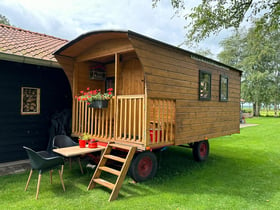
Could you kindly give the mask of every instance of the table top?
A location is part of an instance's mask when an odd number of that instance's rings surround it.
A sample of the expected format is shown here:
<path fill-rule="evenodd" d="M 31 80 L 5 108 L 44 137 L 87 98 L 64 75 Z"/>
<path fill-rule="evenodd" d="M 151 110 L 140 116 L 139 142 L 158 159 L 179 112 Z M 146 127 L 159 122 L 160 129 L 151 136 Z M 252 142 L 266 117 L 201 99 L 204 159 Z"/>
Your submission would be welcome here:
<path fill-rule="evenodd" d="M 107 147 L 101 146 L 96 147 L 98 148 L 88 148 L 88 144 L 85 148 L 81 148 L 78 146 L 74 146 L 61 148 L 53 149 L 53 151 L 57 153 L 66 157 L 71 157 L 85 154 L 95 152 L 104 150 Z"/>

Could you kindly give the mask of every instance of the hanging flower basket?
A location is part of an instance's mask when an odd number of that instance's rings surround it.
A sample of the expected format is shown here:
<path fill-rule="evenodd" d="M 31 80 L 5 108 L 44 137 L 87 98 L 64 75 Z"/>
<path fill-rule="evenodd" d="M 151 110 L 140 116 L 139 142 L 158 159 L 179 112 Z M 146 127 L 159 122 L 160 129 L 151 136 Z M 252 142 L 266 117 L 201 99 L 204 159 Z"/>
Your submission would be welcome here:
<path fill-rule="evenodd" d="M 108 106 L 108 100 L 93 100 L 88 106 L 92 108 L 107 108 Z"/>
<path fill-rule="evenodd" d="M 89 107 L 94 108 L 107 108 L 108 106 L 108 100 L 110 100 L 113 96 L 113 88 L 110 88 L 106 90 L 109 92 L 101 94 L 101 89 L 92 90 L 91 91 L 89 87 L 87 88 L 87 92 L 81 91 L 79 92 L 83 95 L 74 97 L 78 99 L 78 101 L 86 101 Z"/>

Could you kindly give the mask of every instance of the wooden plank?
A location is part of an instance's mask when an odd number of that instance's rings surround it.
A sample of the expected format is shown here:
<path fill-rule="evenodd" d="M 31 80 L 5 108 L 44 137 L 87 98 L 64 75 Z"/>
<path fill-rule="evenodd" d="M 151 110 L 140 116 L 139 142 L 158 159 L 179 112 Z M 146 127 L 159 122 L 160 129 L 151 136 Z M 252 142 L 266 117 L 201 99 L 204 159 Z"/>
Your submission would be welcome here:
<path fill-rule="evenodd" d="M 135 98 L 133 98 L 133 132 L 134 140 L 136 140 L 136 122 L 137 124 L 136 119 L 136 113 L 137 111 L 136 104 L 137 106 L 136 102 L 137 104 L 137 99 Z M 140 139 L 140 131 L 139 133 L 139 141 Z"/>
<path fill-rule="evenodd" d="M 124 138 L 128 138 L 126 137 L 127 135 L 127 99 L 125 99 L 124 102 Z"/>
<path fill-rule="evenodd" d="M 110 55 L 114 55 L 115 53 L 119 53 L 132 52 L 133 50 L 133 48 L 130 42 L 126 38 L 124 39 L 116 39 L 106 40 L 95 45 L 91 47 L 76 58 L 77 63 L 78 62 L 81 62 L 94 59 L 94 58 L 98 58 L 105 57 Z"/>
<path fill-rule="evenodd" d="M 119 134 L 119 138 L 122 138 L 122 134 L 123 130 L 122 125 L 123 127 L 123 101 L 124 100 L 120 99 L 120 110 L 119 108 L 120 112 L 120 118 L 118 119 L 120 119 Z"/>
<path fill-rule="evenodd" d="M 112 190 L 113 189 L 115 185 L 112 183 L 100 178 L 96 178 L 98 179 L 93 179 L 93 181 L 99 184 L 108 188 Z"/>
<path fill-rule="evenodd" d="M 94 132 L 95 136 L 98 136 L 98 129 L 97 131 L 98 125 L 98 111 L 99 110 L 95 109 L 95 128 Z"/>
<path fill-rule="evenodd" d="M 128 122 L 128 135 L 130 139 L 132 134 L 132 132 L 131 134 L 132 120 L 132 103 L 131 98 L 127 100 L 129 100 L 128 116 L 129 121 Z M 134 142 L 135 140 L 135 135 L 133 138 Z"/>
<path fill-rule="evenodd" d="M 110 168 L 106 166 L 103 166 L 99 167 L 99 169 L 107 172 L 115 175 L 118 176 L 120 175 L 120 171 L 116 170 L 117 169 Z"/>
<path fill-rule="evenodd" d="M 124 163 L 125 162 L 125 158 L 117 157 L 119 156 L 109 155 L 104 155 L 105 158 L 113 160 Z"/>

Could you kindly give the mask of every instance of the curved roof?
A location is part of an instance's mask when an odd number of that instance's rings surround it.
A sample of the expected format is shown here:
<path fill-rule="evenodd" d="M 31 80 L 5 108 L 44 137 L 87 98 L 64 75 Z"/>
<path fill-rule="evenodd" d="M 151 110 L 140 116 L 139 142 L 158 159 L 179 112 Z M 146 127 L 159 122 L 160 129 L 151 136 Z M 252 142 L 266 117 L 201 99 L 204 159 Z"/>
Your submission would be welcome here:
<path fill-rule="evenodd" d="M 166 47 L 172 50 L 181 51 L 179 52 L 185 53 L 189 55 L 195 59 L 199 60 L 203 62 L 209 63 L 227 68 L 233 69 L 242 72 L 241 70 L 222 63 L 213 59 L 197 54 L 192 52 L 160 41 L 143 35 L 129 30 L 126 31 L 122 30 L 101 30 L 97 31 L 91 31 L 83 34 L 63 46 L 54 53 L 54 55 L 59 55 L 71 57 L 75 57 L 86 50 L 90 48 L 97 43 L 103 41 L 112 39 L 131 38 L 139 38 L 142 40 L 148 41 L 154 44 L 161 45 L 162 47 Z"/>
<path fill-rule="evenodd" d="M 128 38 L 128 31 L 121 31 L 107 30 L 104 30 L 100 31 L 93 31 L 86 33 L 83 34 L 79 36 L 75 39 L 69 42 L 63 46 L 55 52 L 54 51 L 54 55 L 62 55 L 72 57 L 74 57 L 78 55 L 88 49 L 95 44 L 99 42 L 112 39 L 123 38 Z"/>

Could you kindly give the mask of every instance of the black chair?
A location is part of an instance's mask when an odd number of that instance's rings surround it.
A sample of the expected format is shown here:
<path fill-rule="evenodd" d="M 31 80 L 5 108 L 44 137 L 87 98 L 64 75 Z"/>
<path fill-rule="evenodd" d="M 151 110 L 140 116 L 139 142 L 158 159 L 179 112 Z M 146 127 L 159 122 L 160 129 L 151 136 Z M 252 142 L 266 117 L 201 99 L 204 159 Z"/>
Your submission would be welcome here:
<path fill-rule="evenodd" d="M 78 146 L 79 144 L 73 141 L 69 136 L 63 135 L 58 135 L 53 138 L 53 148 L 61 148 L 74 146 Z M 80 156 L 76 156 L 77 159 L 80 167 L 81 173 L 84 174 L 80 159 Z M 72 159 L 73 158 L 69 157 L 69 161 L 70 169 L 71 171 L 72 163 Z"/>
<path fill-rule="evenodd" d="M 33 171 L 34 170 L 38 170 L 39 172 L 37 187 L 36 198 L 37 201 L 38 197 L 42 173 L 47 172 L 45 171 L 50 171 L 50 180 L 52 184 L 52 173 L 53 169 L 58 168 L 58 170 L 62 186 L 65 192 L 65 188 L 62 176 L 63 172 L 64 162 L 63 158 L 59 156 L 55 156 L 45 157 L 41 155 L 33 150 L 27 147 L 23 146 L 23 147 L 26 151 L 30 161 L 31 167 L 30 173 L 26 184 L 25 191 L 27 190 Z M 60 169 L 59 169 L 61 166 L 61 172 Z"/>

